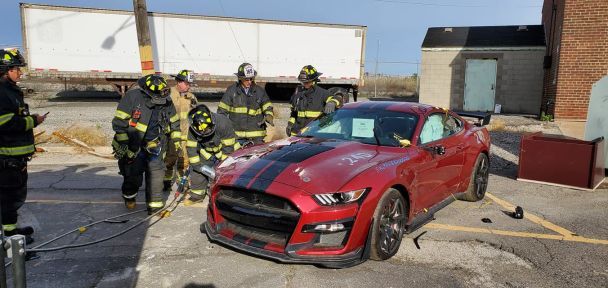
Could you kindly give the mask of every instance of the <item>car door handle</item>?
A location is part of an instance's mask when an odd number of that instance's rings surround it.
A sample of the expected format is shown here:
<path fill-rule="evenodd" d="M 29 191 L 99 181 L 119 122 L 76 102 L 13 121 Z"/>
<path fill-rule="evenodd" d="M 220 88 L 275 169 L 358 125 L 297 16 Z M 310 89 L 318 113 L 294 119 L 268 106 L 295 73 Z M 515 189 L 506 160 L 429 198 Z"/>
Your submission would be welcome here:
<path fill-rule="evenodd" d="M 464 144 L 460 144 L 455 147 L 459 150 L 461 150 L 465 148 L 465 145 Z"/>

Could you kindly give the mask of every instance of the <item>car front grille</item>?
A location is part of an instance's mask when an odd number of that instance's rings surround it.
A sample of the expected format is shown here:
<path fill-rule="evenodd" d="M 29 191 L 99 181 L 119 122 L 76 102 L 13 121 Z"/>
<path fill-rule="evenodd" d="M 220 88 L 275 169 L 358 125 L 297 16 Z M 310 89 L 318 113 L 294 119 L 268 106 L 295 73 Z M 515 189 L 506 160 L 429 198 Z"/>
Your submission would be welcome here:
<path fill-rule="evenodd" d="M 299 211 L 287 200 L 276 196 L 256 191 L 239 189 L 227 188 L 223 187 L 216 198 L 215 203 L 219 213 L 227 222 L 226 228 L 244 237 L 277 244 L 284 246 L 286 245 L 297 224 L 300 217 Z"/>

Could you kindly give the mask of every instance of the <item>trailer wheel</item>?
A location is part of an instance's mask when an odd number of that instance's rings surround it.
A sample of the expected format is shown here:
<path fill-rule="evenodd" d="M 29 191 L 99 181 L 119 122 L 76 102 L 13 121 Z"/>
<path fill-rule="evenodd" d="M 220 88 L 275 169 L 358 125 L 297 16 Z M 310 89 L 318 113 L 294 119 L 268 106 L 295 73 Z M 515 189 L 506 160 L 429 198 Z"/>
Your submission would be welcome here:
<path fill-rule="evenodd" d="M 348 90 L 340 87 L 333 87 L 328 89 L 328 91 L 333 95 L 342 97 L 343 101 L 341 102 L 345 103 L 348 103 L 349 101 L 349 94 Z"/>

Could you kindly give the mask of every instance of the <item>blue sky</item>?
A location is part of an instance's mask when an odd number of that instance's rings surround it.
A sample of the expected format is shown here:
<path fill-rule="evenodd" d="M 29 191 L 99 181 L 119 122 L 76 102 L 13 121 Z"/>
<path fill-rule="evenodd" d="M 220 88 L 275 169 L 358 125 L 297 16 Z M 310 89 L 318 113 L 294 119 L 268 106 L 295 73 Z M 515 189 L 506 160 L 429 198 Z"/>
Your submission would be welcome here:
<path fill-rule="evenodd" d="M 379 73 L 404 75 L 416 73 L 416 64 L 420 59 L 420 47 L 428 27 L 462 26 L 521 25 L 540 24 L 543 0 L 297 0 L 152 0 L 147 0 L 148 11 L 249 18 L 270 19 L 296 21 L 364 25 L 368 27 L 365 71 L 374 72 L 377 57 L 380 63 L 378 69 Z M 0 46 L 21 45 L 19 2 L 58 5 L 121 9 L 132 9 L 132 0 L 100 0 L 96 1 L 76 0 L 48 0 L 44 1 L 30 0 L 2 0 L 2 8 L 4 16 L 2 33 L 0 35 Z"/>

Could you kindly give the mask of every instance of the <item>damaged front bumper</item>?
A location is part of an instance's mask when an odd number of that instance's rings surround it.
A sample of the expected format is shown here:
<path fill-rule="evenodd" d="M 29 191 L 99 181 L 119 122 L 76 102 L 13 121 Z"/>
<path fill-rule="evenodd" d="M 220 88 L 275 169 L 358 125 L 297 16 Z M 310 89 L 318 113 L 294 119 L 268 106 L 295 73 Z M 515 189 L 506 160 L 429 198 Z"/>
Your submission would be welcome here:
<path fill-rule="evenodd" d="M 367 245 L 363 247 L 342 255 L 331 255 L 325 256 L 321 255 L 309 256 L 303 256 L 296 253 L 299 247 L 292 245 L 288 245 L 285 249 L 285 254 L 264 249 L 262 245 L 258 247 L 247 244 L 247 239 L 236 237 L 230 238 L 223 235 L 211 227 L 208 221 L 200 225 L 201 232 L 206 234 L 210 240 L 241 251 L 257 256 L 270 259 L 284 263 L 312 264 L 322 266 L 329 268 L 345 268 L 354 266 L 366 261 L 369 257 L 369 238 Z"/>

